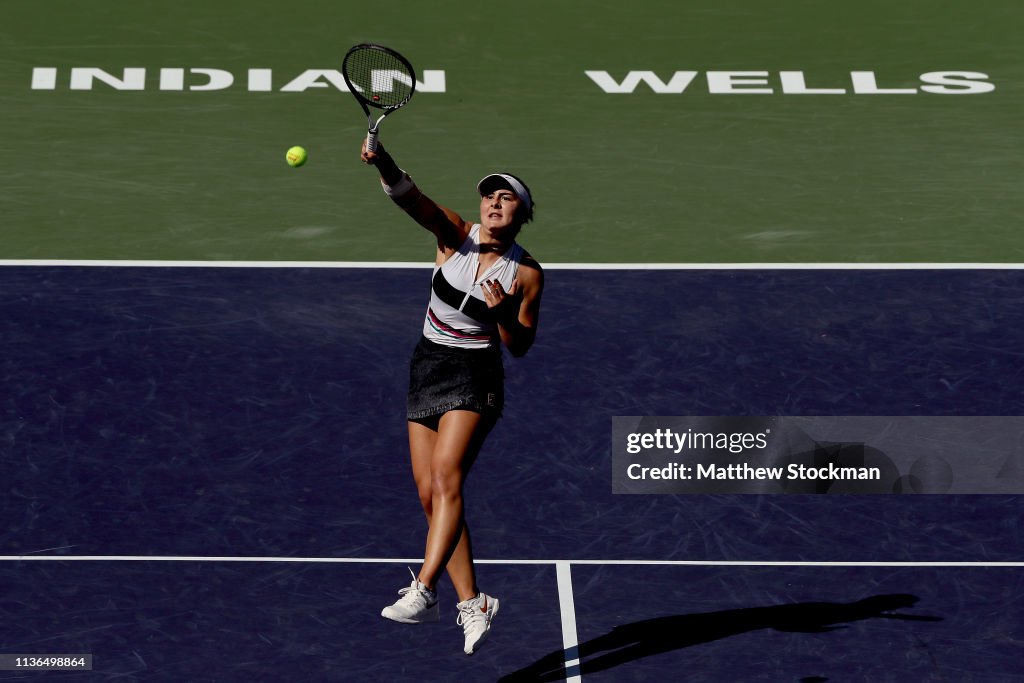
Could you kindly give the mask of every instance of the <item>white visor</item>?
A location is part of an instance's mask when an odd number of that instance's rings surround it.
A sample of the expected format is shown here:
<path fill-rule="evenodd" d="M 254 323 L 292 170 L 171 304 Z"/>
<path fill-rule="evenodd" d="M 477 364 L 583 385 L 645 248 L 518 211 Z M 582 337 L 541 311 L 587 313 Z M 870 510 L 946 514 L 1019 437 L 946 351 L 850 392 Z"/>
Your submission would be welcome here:
<path fill-rule="evenodd" d="M 528 211 L 532 209 L 532 198 L 526 187 L 517 179 L 510 175 L 502 173 L 496 173 L 485 176 L 477 185 L 478 192 L 483 196 L 483 192 L 481 188 L 490 180 L 495 179 L 500 179 L 512 189 L 520 200 L 524 203 Z"/>

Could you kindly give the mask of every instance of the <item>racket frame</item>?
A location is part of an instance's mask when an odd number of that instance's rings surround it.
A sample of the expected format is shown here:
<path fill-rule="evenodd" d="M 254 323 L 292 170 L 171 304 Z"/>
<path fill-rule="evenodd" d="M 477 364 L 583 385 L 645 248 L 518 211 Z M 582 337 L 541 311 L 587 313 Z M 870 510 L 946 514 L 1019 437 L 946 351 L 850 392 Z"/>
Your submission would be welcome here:
<path fill-rule="evenodd" d="M 382 45 L 371 43 L 360 43 L 350 48 L 345 55 L 342 66 L 342 75 L 349 90 L 360 105 L 367 117 L 367 125 L 368 129 L 366 147 L 368 152 L 376 152 L 378 145 L 378 135 L 381 122 L 389 115 L 409 102 L 414 93 L 417 80 L 415 71 L 411 64 L 403 55 L 392 49 Z M 347 65 L 351 55 L 358 51 L 367 49 L 383 51 L 401 63 L 407 70 L 411 78 L 410 93 L 401 101 L 391 105 L 385 105 L 367 98 L 351 80 L 348 72 Z M 370 110 L 371 107 L 383 111 L 375 120 L 375 114 Z"/>

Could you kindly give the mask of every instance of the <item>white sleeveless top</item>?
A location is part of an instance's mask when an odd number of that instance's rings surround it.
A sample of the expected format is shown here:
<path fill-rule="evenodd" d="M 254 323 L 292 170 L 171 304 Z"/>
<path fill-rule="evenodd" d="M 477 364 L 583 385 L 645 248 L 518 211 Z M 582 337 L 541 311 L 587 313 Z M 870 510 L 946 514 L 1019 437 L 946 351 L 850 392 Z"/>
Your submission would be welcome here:
<path fill-rule="evenodd" d="M 479 245 L 480 224 L 472 227 L 466 240 L 442 265 L 434 267 L 430 297 L 422 334 L 431 341 L 448 346 L 467 348 L 491 348 L 500 346 L 500 338 L 496 322 L 484 298 L 480 284 L 487 280 L 498 280 L 507 293 L 511 287 L 525 250 L 516 242 L 477 278 L 480 252 Z"/>

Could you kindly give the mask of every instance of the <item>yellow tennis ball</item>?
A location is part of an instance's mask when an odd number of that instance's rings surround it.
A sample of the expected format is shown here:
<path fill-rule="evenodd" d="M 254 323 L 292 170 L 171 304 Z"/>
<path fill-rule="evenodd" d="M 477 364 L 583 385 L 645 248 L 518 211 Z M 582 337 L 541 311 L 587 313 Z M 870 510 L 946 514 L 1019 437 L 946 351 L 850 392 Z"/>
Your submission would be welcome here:
<path fill-rule="evenodd" d="M 307 159 L 307 152 L 302 146 L 293 146 L 286 152 L 286 160 L 289 165 L 293 167 L 298 167 L 303 165 Z"/>

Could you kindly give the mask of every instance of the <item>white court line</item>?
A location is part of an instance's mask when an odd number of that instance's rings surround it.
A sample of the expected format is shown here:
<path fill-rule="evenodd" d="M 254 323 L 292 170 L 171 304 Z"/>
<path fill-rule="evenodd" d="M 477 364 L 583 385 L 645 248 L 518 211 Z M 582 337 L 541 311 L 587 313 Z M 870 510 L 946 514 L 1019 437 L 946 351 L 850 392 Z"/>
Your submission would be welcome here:
<path fill-rule="evenodd" d="M 734 561 L 702 560 L 594 560 L 523 560 L 523 564 L 541 564 L 565 562 L 575 565 L 642 566 L 650 565 L 663 566 L 706 566 L 799 567 L 803 566 L 816 567 L 1017 567 L 1024 568 L 1024 561 L 989 562 L 977 561 L 752 561 L 738 560 Z M 517 564 L 519 561 L 503 560 L 483 560 L 482 562 L 500 564 Z"/>
<path fill-rule="evenodd" d="M 648 566 L 797 567 L 930 567 L 947 568 L 994 567 L 1024 568 L 1024 561 L 782 561 L 710 560 L 612 560 L 590 559 L 475 559 L 474 563 L 501 565 L 556 565 Z M 66 555 L 41 554 L 0 556 L 0 561 L 62 561 L 195 562 L 312 563 L 361 564 L 422 564 L 423 558 L 370 558 L 314 557 L 233 556 Z"/>
<path fill-rule="evenodd" d="M 544 262 L 544 268 L 550 270 L 799 270 L 1013 270 L 1024 269 L 1024 263 L 819 263 L 558 263 Z M 382 261 L 258 261 L 136 260 L 0 259 L 0 267 L 11 266 L 109 267 L 188 268 L 331 268 L 337 269 L 360 268 L 380 269 L 389 268 L 422 269 L 432 268 L 433 264 L 428 262 Z"/>
<path fill-rule="evenodd" d="M 426 262 L 301 261 L 244 261 L 194 260 L 98 260 L 27 259 L 15 260 L 0 260 L 0 266 L 46 266 L 69 267 L 114 267 L 137 268 L 333 268 L 341 269 L 353 268 L 431 268 L 433 264 Z"/>
<path fill-rule="evenodd" d="M 581 683 L 582 678 L 579 672 L 580 661 L 576 620 L 570 563 L 566 561 L 560 561 L 555 563 L 560 608 L 563 639 L 563 649 L 565 653 L 565 663 L 566 683 Z"/>

